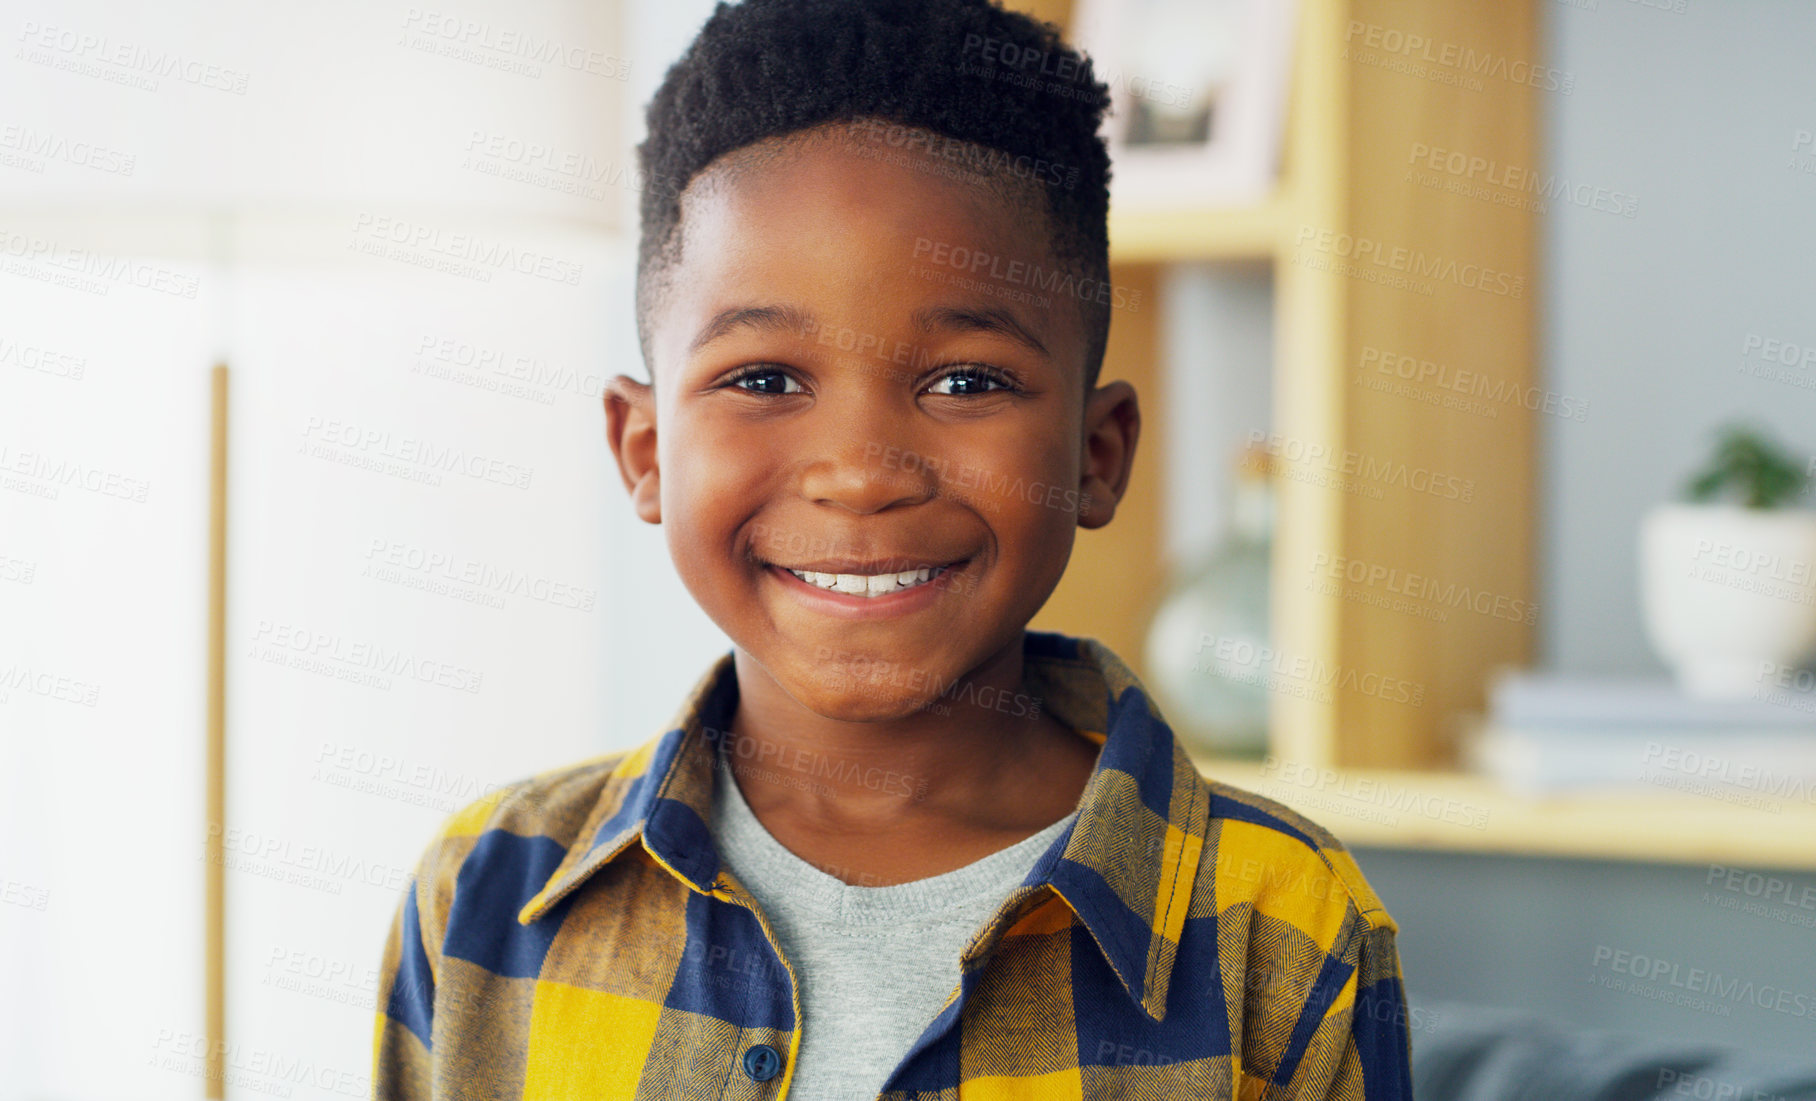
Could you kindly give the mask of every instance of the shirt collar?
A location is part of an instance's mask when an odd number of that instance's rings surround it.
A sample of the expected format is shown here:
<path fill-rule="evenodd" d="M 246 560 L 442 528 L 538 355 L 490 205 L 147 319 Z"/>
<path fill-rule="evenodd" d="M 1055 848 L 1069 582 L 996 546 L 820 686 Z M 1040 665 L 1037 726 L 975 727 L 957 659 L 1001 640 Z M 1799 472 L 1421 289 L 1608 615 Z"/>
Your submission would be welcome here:
<path fill-rule="evenodd" d="M 1163 1018 L 1170 978 L 1208 827 L 1208 788 L 1133 674 L 1109 649 L 1095 640 L 1039 631 L 1024 632 L 1024 683 L 1029 694 L 1060 721 L 1089 734 L 1101 733 L 1103 743 L 1072 828 L 1038 859 L 1025 886 L 1050 885 L 1086 926 L 1130 997 L 1155 1021 Z M 588 820 L 548 880 L 517 916 L 521 924 L 533 923 L 598 869 L 640 840 L 650 856 L 696 891 L 710 892 L 719 876 L 720 861 L 710 833 L 716 740 L 728 727 L 738 697 L 732 653 L 727 651 L 701 676 L 665 732 L 627 755 L 615 766 Z"/>

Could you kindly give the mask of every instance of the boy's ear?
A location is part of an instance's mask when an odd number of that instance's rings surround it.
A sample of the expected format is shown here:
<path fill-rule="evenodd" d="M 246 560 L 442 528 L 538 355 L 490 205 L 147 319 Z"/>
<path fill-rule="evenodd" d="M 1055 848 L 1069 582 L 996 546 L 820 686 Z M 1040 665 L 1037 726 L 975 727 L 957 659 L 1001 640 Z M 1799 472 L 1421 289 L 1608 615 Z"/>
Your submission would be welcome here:
<path fill-rule="evenodd" d="M 649 524 L 661 523 L 659 469 L 655 399 L 652 386 L 618 374 L 607 382 L 603 392 L 607 438 L 638 517 Z"/>
<path fill-rule="evenodd" d="M 1089 529 L 1101 528 L 1112 521 L 1117 505 L 1127 489 L 1140 430 L 1140 415 L 1136 390 L 1128 381 L 1117 380 L 1099 387 L 1087 396 L 1084 411 L 1084 450 L 1080 484 L 1079 526 Z"/>

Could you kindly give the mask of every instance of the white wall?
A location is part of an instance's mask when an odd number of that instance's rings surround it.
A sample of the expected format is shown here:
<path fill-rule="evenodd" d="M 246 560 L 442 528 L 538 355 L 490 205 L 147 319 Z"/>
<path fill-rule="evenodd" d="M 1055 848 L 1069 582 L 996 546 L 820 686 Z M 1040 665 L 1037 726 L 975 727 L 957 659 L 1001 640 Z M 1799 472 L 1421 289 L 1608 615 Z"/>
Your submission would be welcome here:
<path fill-rule="evenodd" d="M 66 206 L 106 199 L 140 211 L 164 203 L 189 208 L 225 202 L 258 204 L 262 211 L 337 203 L 498 209 L 613 226 L 628 164 L 619 110 L 639 63 L 620 39 L 620 5 L 554 0 L 518 5 L 492 0 L 442 4 L 334 0 L 302 6 L 246 5 L 200 0 L 154 5 L 35 0 L 10 6 L 4 22 L 5 62 L 0 68 L 0 149 L 41 167 L 0 162 L 0 192 L 10 205 Z"/>
<path fill-rule="evenodd" d="M 665 34 L 662 54 L 640 52 L 616 3 L 329 4 L 287 9 L 187 0 L 172 6 L 35 3 L 8 16 L 0 83 L 0 846 L 0 1098 L 194 1097 L 201 1091 L 203 779 L 209 368 L 219 358 L 233 367 L 229 556 L 227 983 L 229 1096 L 365 1096 L 370 1063 L 372 979 L 400 884 L 445 813 L 497 784 L 649 738 L 722 643 L 674 579 L 660 534 L 632 517 L 604 441 L 599 385 L 610 372 L 640 375 L 628 300 L 636 198 L 630 88 L 647 86 L 678 50 L 668 8 L 638 15 L 638 35 Z"/>
<path fill-rule="evenodd" d="M 1816 455 L 1816 366 L 1782 367 L 1745 352 L 1748 335 L 1816 348 L 1810 292 L 1816 285 L 1816 148 L 1792 149 L 1800 132 L 1816 132 L 1816 75 L 1807 59 L 1816 34 L 1816 8 L 1791 0 L 1714 3 L 1691 0 L 1680 13 L 1625 0 L 1601 0 L 1594 10 L 1547 3 L 1549 65 L 1577 75 L 1573 94 L 1545 98 L 1549 174 L 1635 196 L 1633 218 L 1559 202 L 1543 220 L 1542 355 L 1549 389 L 1590 401 L 1582 422 L 1542 417 L 1542 659 L 1549 666 L 1585 672 L 1663 672 L 1642 631 L 1635 574 L 1637 525 L 1647 507 L 1673 496 L 1709 452 L 1714 426 L 1736 416 L 1762 421 L 1806 460 Z M 1761 367 L 1782 373 L 1782 379 L 1751 374 Z"/>
<path fill-rule="evenodd" d="M 586 317 L 607 279 L 601 274 L 571 287 L 522 275 L 483 283 L 363 257 L 322 264 L 252 264 L 236 272 L 230 677 L 228 949 L 232 1042 L 246 1052 L 311 1059 L 334 1072 L 298 1086 L 296 1096 L 333 1094 L 367 1075 L 378 945 L 418 855 L 443 817 L 504 782 L 596 754 L 624 734 L 611 723 L 607 639 L 617 620 L 605 589 L 608 471 L 597 406 L 605 334 Z M 518 230 L 508 238 L 600 274 L 617 262 L 618 247 L 571 232 L 539 236 Z"/>

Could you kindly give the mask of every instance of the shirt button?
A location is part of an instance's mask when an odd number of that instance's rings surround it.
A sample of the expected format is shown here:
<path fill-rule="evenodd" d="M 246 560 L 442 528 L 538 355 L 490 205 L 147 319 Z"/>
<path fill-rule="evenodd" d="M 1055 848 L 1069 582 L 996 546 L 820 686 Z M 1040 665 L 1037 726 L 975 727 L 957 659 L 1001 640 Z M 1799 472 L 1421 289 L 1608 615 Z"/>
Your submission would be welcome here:
<path fill-rule="evenodd" d="M 752 1080 L 760 1082 L 773 1078 L 781 1068 L 782 1058 L 774 1047 L 766 1044 L 758 1044 L 747 1049 L 743 1054 L 742 1063 L 745 1072 Z"/>

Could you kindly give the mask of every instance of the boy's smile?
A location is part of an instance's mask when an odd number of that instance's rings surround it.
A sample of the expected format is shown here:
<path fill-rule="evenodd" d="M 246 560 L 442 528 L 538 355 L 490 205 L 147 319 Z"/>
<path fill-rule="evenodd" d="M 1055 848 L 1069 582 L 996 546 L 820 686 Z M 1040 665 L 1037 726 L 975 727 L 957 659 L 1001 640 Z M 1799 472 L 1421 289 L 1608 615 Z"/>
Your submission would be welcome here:
<path fill-rule="evenodd" d="M 1077 527 L 1107 524 L 1125 485 L 1137 422 L 1132 389 L 1116 382 L 1084 394 L 1087 336 L 1077 302 L 932 261 L 963 249 L 1056 269 L 1040 195 L 942 174 L 942 161 L 832 127 L 735 152 L 695 179 L 684 195 L 681 258 L 670 271 L 649 336 L 654 391 L 620 376 L 608 400 L 609 434 L 641 517 L 665 525 L 670 552 L 686 587 L 736 645 L 741 689 L 755 703 L 773 686 L 810 715 L 837 722 L 932 724 L 929 704 L 957 683 L 983 681 L 1010 693 L 1019 688 L 1022 632 L 1061 578 Z"/>

